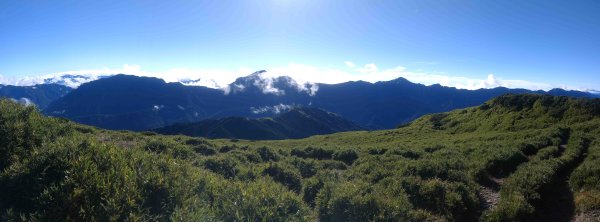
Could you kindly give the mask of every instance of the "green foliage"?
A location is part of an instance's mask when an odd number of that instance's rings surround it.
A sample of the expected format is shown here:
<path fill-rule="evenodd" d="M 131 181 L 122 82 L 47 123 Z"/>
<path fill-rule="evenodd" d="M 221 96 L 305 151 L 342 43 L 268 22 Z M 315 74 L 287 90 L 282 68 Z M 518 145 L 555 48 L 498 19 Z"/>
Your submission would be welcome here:
<path fill-rule="evenodd" d="M 302 187 L 300 176 L 295 169 L 289 167 L 285 167 L 280 164 L 270 164 L 263 170 L 263 174 L 272 177 L 274 181 L 278 182 L 284 185 L 294 192 L 299 193 Z"/>
<path fill-rule="evenodd" d="M 300 173 L 303 178 L 307 178 L 311 177 L 317 173 L 316 163 L 315 162 L 317 161 L 312 160 L 293 158 L 290 162 L 291 165 L 295 166 Z"/>
<path fill-rule="evenodd" d="M 357 181 L 358 182 L 347 182 L 340 184 L 326 184 L 317 197 L 317 208 L 319 212 L 319 217 L 321 221 L 404 221 L 409 220 L 409 214 L 412 207 L 408 200 L 407 196 L 399 187 L 387 189 L 383 188 L 373 189 L 368 185 Z"/>
<path fill-rule="evenodd" d="M 83 126 L 61 119 L 43 117 L 34 108 L 22 106 L 0 99 L 0 220 L 5 221 L 271 221 L 507 221 L 529 220 L 537 210 L 543 189 L 556 182 L 557 175 L 575 169 L 568 180 L 574 192 L 577 209 L 581 212 L 600 210 L 600 139 L 599 101 L 528 95 L 522 96 L 507 95 L 488 102 L 483 106 L 423 117 L 404 127 L 392 130 L 351 132 L 311 137 L 306 139 L 273 141 L 211 140 L 181 136 L 167 136 L 121 131 L 111 131 Z M 500 187 L 500 203 L 494 208 L 484 212 L 478 194 L 481 183 L 494 176 L 506 177 Z"/>
<path fill-rule="evenodd" d="M 292 155 L 303 158 L 311 158 L 320 160 L 327 159 L 331 159 L 334 152 L 334 151 L 321 148 L 317 147 L 317 148 L 310 146 L 309 147 L 302 149 L 298 149 L 296 148 L 291 151 L 291 155 Z"/>
<path fill-rule="evenodd" d="M 282 186 L 266 179 L 249 182 L 236 182 L 227 186 L 223 186 L 219 183 L 208 184 L 206 188 L 209 194 L 208 199 L 212 200 L 206 213 L 214 216 L 210 217 L 220 221 L 310 221 L 312 217 L 308 207 L 299 197 Z M 193 216 L 194 217 L 182 218 L 181 221 L 195 221 L 199 217 Z"/>
<path fill-rule="evenodd" d="M 358 159 L 358 154 L 353 150 L 343 150 L 339 151 L 336 151 L 333 155 L 333 159 L 336 160 L 341 161 L 347 164 L 348 165 L 352 165 L 353 162 L 357 159 Z"/>
<path fill-rule="evenodd" d="M 226 178 L 232 178 L 236 176 L 238 174 L 239 170 L 237 166 L 238 162 L 233 159 L 229 158 L 221 157 L 214 157 L 206 160 L 205 159 L 204 166 L 205 168 L 213 172 L 221 175 L 225 177 Z"/>
<path fill-rule="evenodd" d="M 280 155 L 272 151 L 273 150 L 267 147 L 261 147 L 257 149 L 257 152 L 261 158 L 263 162 L 273 161 L 277 161 L 281 158 Z"/>
<path fill-rule="evenodd" d="M 325 183 L 321 178 L 312 178 L 305 180 L 303 187 L 303 200 L 311 206 L 314 207 L 315 205 L 315 200 L 319 192 L 323 187 Z"/>

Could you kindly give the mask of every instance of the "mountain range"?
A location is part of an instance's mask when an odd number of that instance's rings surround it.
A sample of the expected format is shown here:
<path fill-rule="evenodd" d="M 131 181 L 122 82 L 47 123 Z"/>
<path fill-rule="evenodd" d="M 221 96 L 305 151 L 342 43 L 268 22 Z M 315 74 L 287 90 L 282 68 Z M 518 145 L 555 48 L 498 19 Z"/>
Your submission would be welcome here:
<path fill-rule="evenodd" d="M 102 76 L 87 79 L 81 76 L 73 75 L 67 76 L 65 83 L 89 81 L 74 89 L 56 84 L 43 84 L 32 87 L 24 87 L 11 86 L 10 94 L 0 89 L 0 95 L 16 99 L 27 98 L 49 115 L 63 117 L 82 123 L 109 129 L 146 130 L 158 128 L 178 123 L 198 122 L 202 120 L 229 117 L 244 117 L 253 118 L 270 117 L 296 106 L 319 108 L 335 113 L 367 129 L 388 129 L 411 121 L 423 115 L 479 105 L 490 99 L 507 93 L 518 94 L 526 93 L 576 97 L 597 97 L 597 95 L 586 92 L 555 89 L 548 91 L 534 91 L 523 89 L 512 89 L 501 87 L 489 89 L 468 90 L 442 86 L 438 84 L 429 86 L 413 83 L 403 78 L 373 83 L 361 81 L 354 81 L 336 84 L 310 83 L 299 83 L 287 76 L 267 77 L 264 71 L 259 71 L 239 79 L 220 89 L 192 85 L 188 82 L 182 83 L 168 83 L 158 78 L 123 75 Z M 17 89 L 26 91 L 34 88 L 38 89 L 39 94 L 16 94 Z M 59 83 L 62 78 L 47 81 Z"/>
<path fill-rule="evenodd" d="M 263 118 L 232 117 L 204 120 L 192 123 L 180 123 L 165 127 L 154 129 L 155 132 L 168 135 L 183 135 L 210 138 L 229 138 L 255 140 L 292 139 L 302 138 L 314 135 L 329 134 L 337 132 L 365 130 L 363 128 L 352 122 L 345 119 L 338 115 L 318 108 L 300 107 L 295 107 L 283 112 L 272 118 L 267 117 Z"/>
<path fill-rule="evenodd" d="M 57 84 L 51 83 L 53 84 L 40 84 L 32 86 L 20 86 L 4 85 L 0 85 L 0 97 L 10 98 L 23 104 L 30 105 L 34 104 L 35 105 L 42 109 L 46 108 L 50 103 L 67 94 L 73 89 L 63 85 Z"/>
<path fill-rule="evenodd" d="M 206 119 L 236 116 L 247 117 L 268 117 L 296 105 L 321 108 L 338 114 L 368 129 L 377 129 L 392 128 L 399 124 L 408 122 L 422 115 L 478 105 L 494 97 L 509 93 L 528 93 L 558 95 L 577 97 L 594 97 L 590 93 L 557 89 L 546 92 L 521 89 L 495 88 L 491 89 L 467 90 L 437 85 L 427 86 L 410 82 L 403 78 L 388 81 L 372 83 L 361 81 L 336 84 L 301 84 L 288 77 L 280 77 L 272 78 L 263 76 L 264 70 L 238 79 L 222 90 L 199 86 L 187 86 L 180 83 L 167 83 L 158 78 L 117 75 L 83 84 L 72 92 L 49 105 L 45 112 L 51 115 L 65 117 L 86 124 L 112 129 L 144 130 L 162 127 L 181 122 L 194 122 Z"/>

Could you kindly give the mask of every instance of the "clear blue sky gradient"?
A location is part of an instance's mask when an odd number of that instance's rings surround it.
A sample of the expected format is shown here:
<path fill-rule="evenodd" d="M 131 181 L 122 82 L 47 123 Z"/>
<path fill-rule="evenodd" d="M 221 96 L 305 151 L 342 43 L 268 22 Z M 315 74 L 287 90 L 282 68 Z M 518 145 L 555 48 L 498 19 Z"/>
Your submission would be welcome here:
<path fill-rule="evenodd" d="M 411 70 L 446 73 L 446 75 L 483 78 L 491 72 L 506 79 L 517 79 L 554 84 L 564 84 L 584 88 L 600 89 L 600 1 L 556 1 L 550 0 L 528 1 L 425 1 L 375 0 L 353 1 L 297 0 L 135 1 L 41 1 L 3 0 L 0 5 L 0 74 L 8 77 L 73 70 L 109 67 L 120 67 L 124 64 L 139 64 L 144 70 L 159 71 L 175 67 L 227 69 L 282 65 L 292 62 L 323 67 L 343 67 L 346 60 L 359 64 L 374 63 L 383 68 L 389 68 L 401 65 Z"/>

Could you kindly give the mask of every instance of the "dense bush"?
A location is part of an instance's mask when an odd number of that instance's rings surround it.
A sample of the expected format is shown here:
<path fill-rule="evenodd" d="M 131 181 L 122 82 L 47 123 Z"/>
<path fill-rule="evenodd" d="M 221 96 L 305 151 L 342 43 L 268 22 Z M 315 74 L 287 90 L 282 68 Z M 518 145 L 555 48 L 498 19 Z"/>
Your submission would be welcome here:
<path fill-rule="evenodd" d="M 368 150 L 368 153 L 371 155 L 380 155 L 384 154 L 389 150 L 384 148 L 379 149 L 375 148 L 372 148 Z"/>
<path fill-rule="evenodd" d="M 290 164 L 296 167 L 300 173 L 303 178 L 307 178 L 311 177 L 317 173 L 317 169 L 316 164 L 314 160 L 308 160 L 296 158 L 295 158 L 290 161 Z"/>
<path fill-rule="evenodd" d="M 204 167 L 209 170 L 225 177 L 226 178 L 232 178 L 236 176 L 238 174 L 239 170 L 237 166 L 238 164 L 234 159 L 223 157 L 215 157 L 207 159 L 204 163 Z"/>
<path fill-rule="evenodd" d="M 401 149 L 397 149 L 390 152 L 394 155 L 399 155 L 406 158 L 411 159 L 418 159 L 424 154 L 418 151 Z"/>
<path fill-rule="evenodd" d="M 278 182 L 284 185 L 294 192 L 298 193 L 301 191 L 302 185 L 299 173 L 298 173 L 291 168 L 283 166 L 279 164 L 270 164 L 263 170 L 263 174 L 272 177 L 274 181 Z"/>
<path fill-rule="evenodd" d="M 489 160 L 486 169 L 490 174 L 498 176 L 504 176 L 509 174 L 513 172 L 516 168 L 518 166 L 522 163 L 527 161 L 527 157 L 518 149 L 505 149 L 500 151 L 493 154 L 489 157 L 490 161 Z"/>
<path fill-rule="evenodd" d="M 275 152 L 273 152 L 271 148 L 265 147 L 261 147 L 259 148 L 258 148 L 257 152 L 261 158 L 263 162 L 273 161 L 277 161 L 281 158 L 280 155 Z"/>
<path fill-rule="evenodd" d="M 201 154 L 201 155 L 210 156 L 217 154 L 217 150 L 213 148 L 203 144 L 197 144 L 199 145 L 194 145 L 192 148 L 195 152 Z"/>
<path fill-rule="evenodd" d="M 185 206 L 187 209 L 180 212 L 175 212 L 174 217 L 179 221 L 288 221 L 310 221 L 314 220 L 307 205 L 295 194 L 291 192 L 284 187 L 270 180 L 267 179 L 248 182 L 235 182 L 231 183 L 215 182 L 205 184 L 201 189 L 200 193 L 205 197 L 199 200 L 205 199 L 210 200 L 207 207 L 203 201 L 197 201 Z"/>
<path fill-rule="evenodd" d="M 351 150 L 343 150 L 341 151 L 336 151 L 333 155 L 333 159 L 336 160 L 341 161 L 347 164 L 348 165 L 352 165 L 353 162 L 357 159 L 358 159 L 358 155 L 355 151 Z"/>
<path fill-rule="evenodd" d="M 321 178 L 311 178 L 304 181 L 302 196 L 304 201 L 314 208 L 315 205 L 315 200 L 319 192 L 323 187 L 325 183 Z"/>
<path fill-rule="evenodd" d="M 310 146 L 309 147 L 302 149 L 298 149 L 296 148 L 291 151 L 291 155 L 292 155 L 303 158 L 311 158 L 320 160 L 325 159 L 331 159 L 334 152 L 332 150 L 328 150 L 321 148 L 317 148 Z"/>
<path fill-rule="evenodd" d="M 405 221 L 409 220 L 409 215 L 412 208 L 405 193 L 398 187 L 387 189 L 370 189 L 369 185 L 357 181 L 355 182 L 348 182 L 340 184 L 326 184 L 317 197 L 317 207 L 321 221 Z"/>

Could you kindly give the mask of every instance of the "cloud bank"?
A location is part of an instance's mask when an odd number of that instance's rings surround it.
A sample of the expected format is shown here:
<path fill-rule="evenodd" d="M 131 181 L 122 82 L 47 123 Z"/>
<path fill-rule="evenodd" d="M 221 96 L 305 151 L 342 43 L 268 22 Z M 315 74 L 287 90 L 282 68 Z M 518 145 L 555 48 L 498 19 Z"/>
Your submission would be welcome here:
<path fill-rule="evenodd" d="M 313 93 L 317 90 L 315 85 L 310 83 L 323 83 L 332 84 L 350 81 L 365 81 L 370 82 L 387 81 L 401 77 L 408 79 L 409 81 L 426 85 L 439 84 L 443 86 L 455 87 L 461 89 L 474 89 L 499 87 L 516 88 L 521 88 L 533 90 L 549 90 L 553 88 L 590 91 L 567 86 L 556 85 L 513 79 L 505 79 L 493 74 L 486 74 L 479 78 L 472 78 L 433 73 L 411 71 L 402 66 L 382 69 L 372 62 L 361 66 L 347 60 L 340 68 L 322 67 L 293 63 L 283 66 L 266 67 L 266 72 L 260 74 L 262 80 L 255 83 L 261 86 L 265 86 L 266 93 L 282 93 L 272 86 L 273 81 L 280 76 L 289 76 L 301 90 L 308 90 Z M 143 70 L 141 66 L 125 64 L 120 68 L 109 68 L 93 70 L 75 70 L 15 79 L 0 77 L 0 84 L 11 85 L 32 85 L 44 83 L 58 83 L 72 87 L 76 87 L 83 83 L 95 80 L 104 76 L 118 74 L 128 74 L 140 76 L 155 77 L 163 79 L 168 82 L 181 82 L 187 85 L 195 85 L 228 90 L 230 84 L 240 77 L 246 76 L 257 70 L 246 67 L 231 70 L 223 69 L 201 69 L 175 68 L 160 72 L 154 72 Z M 64 78 L 67 74 L 72 78 Z"/>
<path fill-rule="evenodd" d="M 294 107 L 292 105 L 280 104 L 272 106 L 254 107 L 250 107 L 250 111 L 255 114 L 271 113 L 275 114 L 279 114 L 282 112 L 289 110 Z"/>

